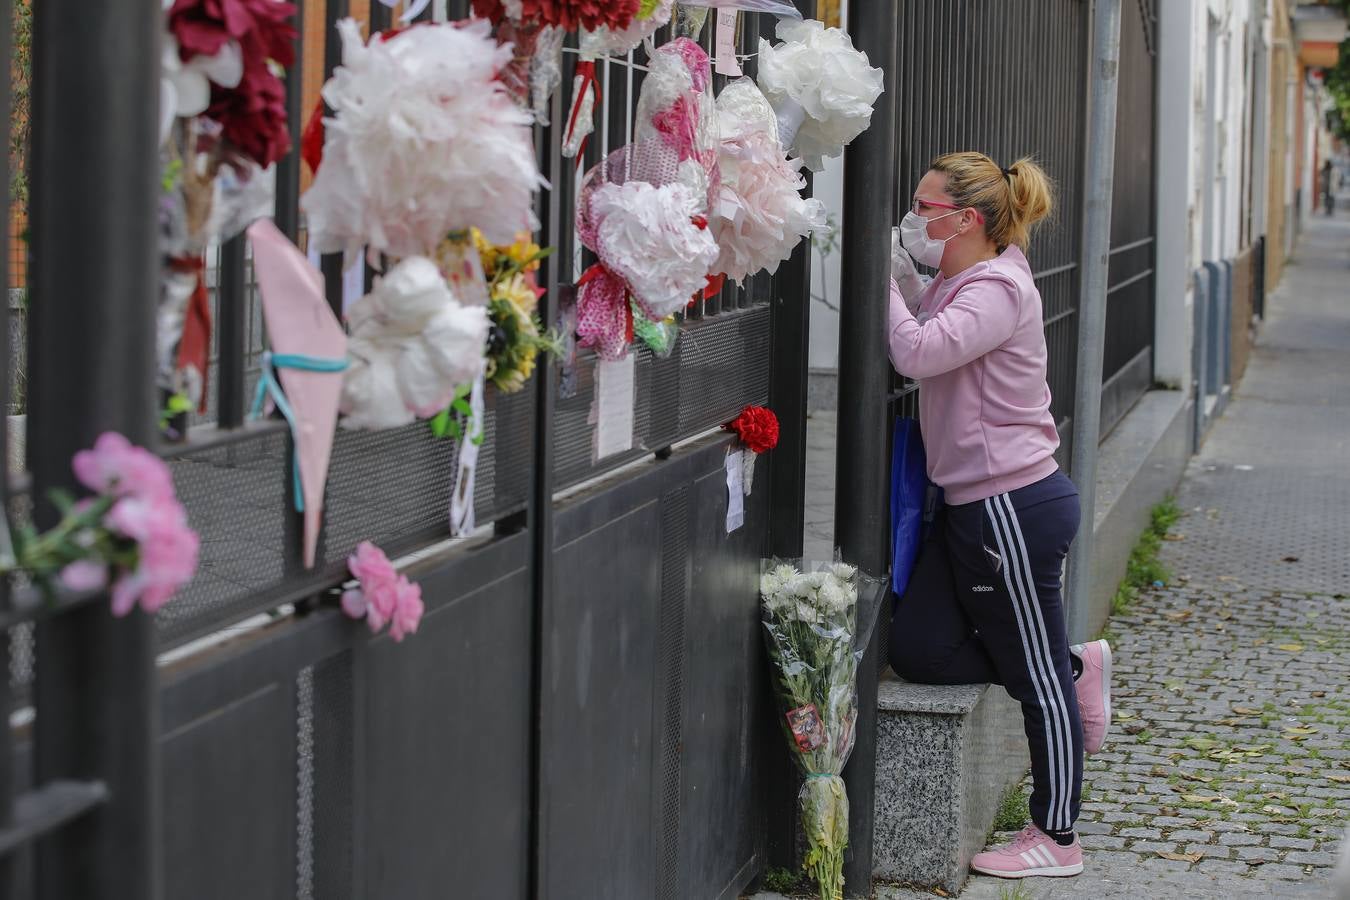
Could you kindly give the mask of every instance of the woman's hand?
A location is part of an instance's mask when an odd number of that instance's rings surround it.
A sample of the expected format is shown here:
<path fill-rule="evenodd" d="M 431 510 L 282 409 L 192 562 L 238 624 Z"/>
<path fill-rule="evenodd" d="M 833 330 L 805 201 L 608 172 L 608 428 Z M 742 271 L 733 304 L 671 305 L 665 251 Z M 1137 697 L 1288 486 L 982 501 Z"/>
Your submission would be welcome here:
<path fill-rule="evenodd" d="M 891 274 L 908 306 L 913 310 L 927 282 L 919 275 L 912 259 L 901 243 L 899 229 L 893 227 L 891 246 Z"/>

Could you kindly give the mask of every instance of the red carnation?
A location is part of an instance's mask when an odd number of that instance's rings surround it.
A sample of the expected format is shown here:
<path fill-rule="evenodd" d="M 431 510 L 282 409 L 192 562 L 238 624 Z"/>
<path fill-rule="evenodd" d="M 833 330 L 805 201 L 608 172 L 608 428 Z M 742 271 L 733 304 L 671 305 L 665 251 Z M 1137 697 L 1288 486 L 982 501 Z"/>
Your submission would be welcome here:
<path fill-rule="evenodd" d="M 558 25 L 570 32 L 580 27 L 590 30 L 605 26 L 615 30 L 626 29 L 632 22 L 640 9 L 640 0 L 522 0 L 522 22 L 546 25 Z M 507 16 L 501 0 L 473 0 L 472 6 L 475 15 L 499 24 Z"/>
<path fill-rule="evenodd" d="M 747 449 L 756 454 L 771 450 L 777 445 L 779 438 L 779 423 L 775 414 L 769 408 L 758 406 L 747 406 L 736 419 L 727 425 L 727 429 L 736 432 Z"/>

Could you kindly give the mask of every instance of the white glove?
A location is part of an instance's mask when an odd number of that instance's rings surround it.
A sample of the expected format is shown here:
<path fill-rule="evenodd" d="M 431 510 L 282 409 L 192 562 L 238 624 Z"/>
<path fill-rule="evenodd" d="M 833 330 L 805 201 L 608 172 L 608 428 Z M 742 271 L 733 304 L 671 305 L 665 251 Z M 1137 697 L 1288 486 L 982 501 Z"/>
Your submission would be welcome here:
<path fill-rule="evenodd" d="M 899 227 L 893 227 L 891 235 L 891 273 L 912 312 L 920 297 L 928 281 L 917 272 L 914 262 L 902 245 Z"/>

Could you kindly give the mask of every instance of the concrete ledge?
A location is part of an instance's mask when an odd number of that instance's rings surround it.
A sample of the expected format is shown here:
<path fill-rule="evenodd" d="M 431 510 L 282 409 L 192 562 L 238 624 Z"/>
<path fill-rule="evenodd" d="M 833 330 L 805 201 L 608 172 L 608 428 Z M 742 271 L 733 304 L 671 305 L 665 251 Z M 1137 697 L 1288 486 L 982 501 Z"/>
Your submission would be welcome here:
<path fill-rule="evenodd" d="M 1146 393 L 1100 447 L 1094 532 L 1095 538 L 1091 596 L 1084 599 L 1070 597 L 1070 638 L 1075 642 L 1090 639 L 1100 631 L 1110 613 L 1110 601 L 1126 572 L 1127 560 L 1139 536 L 1149 522 L 1151 508 L 1177 487 L 1185 470 L 1193 444 L 1194 417 L 1190 398 L 1180 391 L 1158 390 Z"/>
<path fill-rule="evenodd" d="M 932 686 L 889 680 L 879 686 L 878 705 L 874 870 L 877 877 L 958 892 L 968 876 L 970 858 L 982 849 L 1004 791 L 1021 778 L 1030 766 L 1020 708 L 1001 687 L 988 685 Z"/>

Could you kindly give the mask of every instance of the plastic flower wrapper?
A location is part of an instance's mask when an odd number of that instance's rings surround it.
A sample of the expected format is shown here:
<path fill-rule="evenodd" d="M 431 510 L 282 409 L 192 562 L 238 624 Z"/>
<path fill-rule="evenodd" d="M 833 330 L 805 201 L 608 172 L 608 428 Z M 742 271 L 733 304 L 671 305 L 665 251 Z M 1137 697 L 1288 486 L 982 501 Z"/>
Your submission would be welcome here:
<path fill-rule="evenodd" d="M 20 572 L 49 592 L 58 584 L 70 591 L 91 591 L 110 587 L 112 614 L 123 617 L 138 605 L 147 613 L 157 612 L 196 572 L 200 538 L 188 525 L 186 512 L 176 497 L 170 469 L 158 456 L 111 431 L 100 436 L 92 449 L 79 451 L 72 459 L 72 469 L 79 483 L 94 495 L 78 502 L 62 492 L 53 492 L 52 501 L 64 515 L 59 524 L 42 534 L 26 523 L 18 529 L 12 555 L 7 552 L 0 560 L 0 574 L 9 575 Z"/>
<path fill-rule="evenodd" d="M 745 77 L 726 86 L 716 101 L 721 133 L 720 158 L 720 186 L 716 209 L 710 223 L 721 252 L 713 269 L 738 282 L 762 269 L 773 273 L 805 236 L 827 224 L 825 209 L 819 200 L 802 198 L 805 180 L 785 157 L 777 135 L 777 123 L 772 109 L 754 82 Z"/>
<path fill-rule="evenodd" d="M 375 282 L 372 292 L 354 303 L 348 315 L 350 334 L 348 345 L 349 366 L 344 380 L 340 405 L 348 428 L 391 428 L 411 423 L 417 417 L 431 417 L 452 403 L 458 386 L 474 380 L 482 371 L 489 321 L 485 307 L 461 304 L 434 261 L 414 255 L 403 260 Z"/>
<path fill-rule="evenodd" d="M 656 323 L 684 307 L 705 286 L 707 274 L 717 255 L 717 247 L 706 226 L 707 195 L 695 195 L 686 184 L 677 180 L 679 161 L 676 151 L 657 139 L 616 150 L 587 174 L 577 205 L 576 224 L 580 240 L 600 258 L 577 282 L 577 333 L 579 346 L 595 348 L 601 359 L 621 359 L 634 336 L 631 297 L 642 316 Z"/>
<path fill-rule="evenodd" d="M 606 25 L 582 31 L 579 40 L 580 58 L 576 65 L 573 79 L 572 102 L 567 116 L 562 149 L 563 157 L 577 157 L 583 152 L 587 139 L 594 129 L 594 110 L 599 98 L 600 91 L 595 62 L 598 58 L 613 55 L 622 56 L 637 48 L 670 20 L 674 4 L 672 0 L 642 0 L 638 13 L 627 27 L 622 28 Z"/>
<path fill-rule="evenodd" d="M 634 116 L 634 142 L 658 141 L 674 151 L 678 160 L 677 179 L 689 186 L 693 193 L 707 195 L 705 213 L 713 208 L 719 181 L 718 153 L 719 145 L 718 120 L 713 92 L 710 60 L 701 46 L 687 38 L 678 38 L 652 51 L 648 72 L 643 81 Z"/>
<path fill-rule="evenodd" d="M 761 561 L 760 606 L 782 727 L 790 750 L 806 777 L 797 797 L 808 848 L 803 865 L 816 883 L 822 900 L 841 900 L 843 893 L 843 857 L 848 844 L 848 800 L 841 772 L 853 748 L 858 710 L 857 683 L 859 665 L 871 636 L 886 587 L 885 579 L 872 577 L 845 563 L 770 559 Z"/>
<path fill-rule="evenodd" d="M 337 24 L 343 45 L 343 61 L 321 92 L 333 115 L 323 120 L 323 151 L 315 179 L 301 203 L 309 218 L 310 238 L 322 253 L 344 251 L 350 261 L 365 247 L 397 257 L 432 256 L 446 235 L 476 226 L 493 242 L 509 243 L 517 231 L 537 228 L 533 193 L 545 183 L 538 170 L 532 140 L 532 114 L 518 106 L 496 75 L 511 59 L 511 48 L 496 45 L 486 21 L 418 26 L 363 43 L 357 22 L 346 18 Z"/>
<path fill-rule="evenodd" d="M 713 8 L 718 9 L 768 13 L 783 18 L 802 20 L 802 14 L 790 0 L 681 0 L 681 6 L 693 10 Z"/>
<path fill-rule="evenodd" d="M 847 33 L 837 28 L 826 28 L 817 20 L 793 21 L 779 20 L 776 33 L 782 43 L 773 46 L 766 40 L 760 40 L 758 84 L 778 115 L 781 141 L 793 156 L 801 156 L 812 171 L 822 171 L 824 158 L 840 156 L 845 146 L 869 127 L 873 105 L 883 90 L 883 70 L 871 67 L 865 54 L 855 49 Z"/>

